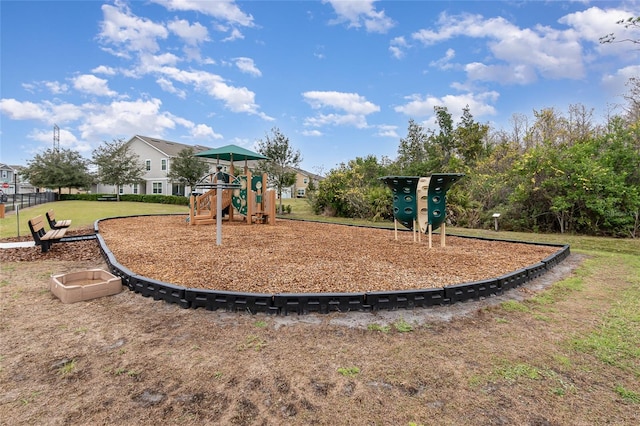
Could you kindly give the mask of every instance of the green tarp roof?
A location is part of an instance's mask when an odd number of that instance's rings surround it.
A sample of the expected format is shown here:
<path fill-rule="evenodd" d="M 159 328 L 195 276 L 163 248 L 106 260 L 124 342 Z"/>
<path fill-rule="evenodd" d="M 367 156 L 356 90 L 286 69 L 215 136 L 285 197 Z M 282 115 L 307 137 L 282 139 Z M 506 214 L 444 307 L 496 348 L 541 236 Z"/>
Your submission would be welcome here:
<path fill-rule="evenodd" d="M 264 160 L 268 158 L 260 154 L 249 150 L 236 145 L 231 144 L 225 146 L 197 153 L 196 156 L 218 159 L 232 162 L 237 161 Z"/>

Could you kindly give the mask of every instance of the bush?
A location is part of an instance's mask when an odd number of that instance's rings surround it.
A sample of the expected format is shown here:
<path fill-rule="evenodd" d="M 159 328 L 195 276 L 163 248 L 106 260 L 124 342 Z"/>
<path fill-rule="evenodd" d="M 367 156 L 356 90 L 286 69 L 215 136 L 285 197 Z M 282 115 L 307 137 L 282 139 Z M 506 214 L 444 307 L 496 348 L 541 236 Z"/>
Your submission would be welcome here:
<path fill-rule="evenodd" d="M 182 196 L 151 194 L 124 194 L 120 195 L 120 201 L 151 203 L 178 205 L 182 205 L 189 206 L 189 198 Z M 60 200 L 73 200 L 96 201 L 100 198 L 106 196 L 113 196 L 116 194 L 60 194 Z"/>

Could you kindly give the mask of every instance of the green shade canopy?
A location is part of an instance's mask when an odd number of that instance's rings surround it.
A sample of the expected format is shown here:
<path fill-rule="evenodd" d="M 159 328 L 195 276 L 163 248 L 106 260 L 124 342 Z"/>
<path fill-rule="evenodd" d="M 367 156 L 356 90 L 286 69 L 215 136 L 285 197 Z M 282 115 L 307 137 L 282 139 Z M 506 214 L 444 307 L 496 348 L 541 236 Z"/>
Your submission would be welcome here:
<path fill-rule="evenodd" d="M 263 155 L 249 150 L 236 145 L 231 144 L 225 146 L 196 153 L 195 156 L 202 157 L 211 158 L 228 161 L 232 163 L 235 161 L 263 160 L 269 158 Z"/>

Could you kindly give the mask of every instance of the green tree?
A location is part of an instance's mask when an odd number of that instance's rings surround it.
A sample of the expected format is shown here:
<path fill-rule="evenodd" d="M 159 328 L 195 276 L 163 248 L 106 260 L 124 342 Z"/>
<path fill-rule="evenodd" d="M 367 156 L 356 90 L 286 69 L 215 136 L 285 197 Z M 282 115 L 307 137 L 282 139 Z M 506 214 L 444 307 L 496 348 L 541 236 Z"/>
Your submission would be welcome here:
<path fill-rule="evenodd" d="M 463 110 L 463 114 L 460 121 L 455 130 L 455 140 L 456 149 L 464 164 L 468 167 L 473 167 L 478 160 L 484 155 L 485 143 L 489 130 L 489 126 L 481 124 L 475 121 L 468 105 Z"/>
<path fill-rule="evenodd" d="M 371 219 L 375 220 L 392 218 L 391 210 L 392 198 L 391 193 L 379 179 L 381 176 L 385 175 L 385 167 L 379 163 L 376 157 L 371 155 L 364 158 L 358 156 L 355 160 L 351 160 L 346 164 L 342 164 L 336 169 L 332 169 L 319 184 L 318 191 L 314 206 L 316 213 L 334 216 Z"/>
<path fill-rule="evenodd" d="M 294 169 L 299 167 L 302 157 L 299 150 L 294 149 L 291 145 L 289 140 L 279 129 L 275 127 L 271 129 L 271 135 L 266 134 L 264 140 L 257 140 L 258 152 L 268 158 L 268 160 L 261 160 L 258 165 L 259 170 L 268 174 L 269 183 L 276 188 L 279 200 L 279 213 L 282 214 L 282 190 L 295 184 L 296 180 L 296 172 Z"/>
<path fill-rule="evenodd" d="M 614 121 L 605 135 L 576 143 L 561 150 L 549 141 L 526 152 L 516 164 L 514 170 L 521 177 L 512 197 L 524 219 L 523 224 L 537 230 L 558 230 L 562 233 L 570 231 L 580 233 L 635 237 L 638 231 L 638 218 L 640 211 L 640 153 L 633 144 L 634 128 L 625 126 L 622 118 Z"/>
<path fill-rule="evenodd" d="M 408 126 L 407 137 L 401 139 L 398 148 L 398 155 L 396 161 L 396 165 L 401 175 L 416 175 L 421 176 L 427 173 L 426 166 L 427 154 L 426 150 L 427 140 L 427 135 L 423 127 L 410 118 Z"/>
<path fill-rule="evenodd" d="M 103 144 L 93 151 L 92 159 L 94 164 L 98 167 L 97 180 L 103 184 L 119 186 L 129 184 L 136 184 L 141 180 L 145 172 L 144 166 L 136 153 L 131 150 L 129 145 L 123 139 L 115 139 L 111 142 L 103 141 Z M 118 201 L 120 200 L 119 191 L 116 191 Z"/>
<path fill-rule="evenodd" d="M 426 169 L 431 173 L 439 173 L 448 171 L 451 168 L 456 167 L 450 164 L 455 152 L 455 137 L 452 117 L 447 108 L 442 106 L 434 107 L 436 122 L 439 128 L 427 137 L 426 152 L 427 156 Z"/>
<path fill-rule="evenodd" d="M 209 168 L 208 164 L 200 158 L 194 155 L 194 150 L 192 147 L 188 147 L 181 150 L 176 157 L 171 160 L 170 171 L 167 176 L 173 181 L 185 186 L 189 186 L 193 190 L 197 182 L 208 172 Z"/>
<path fill-rule="evenodd" d="M 67 149 L 47 149 L 44 153 L 35 155 L 35 157 L 27 162 L 27 166 L 19 172 L 23 178 L 27 180 L 36 187 L 41 187 L 51 189 L 58 189 L 59 194 L 62 188 L 78 188 L 76 189 L 86 188 L 90 186 L 92 178 L 88 170 L 88 160 L 84 159 L 78 152 Z"/>

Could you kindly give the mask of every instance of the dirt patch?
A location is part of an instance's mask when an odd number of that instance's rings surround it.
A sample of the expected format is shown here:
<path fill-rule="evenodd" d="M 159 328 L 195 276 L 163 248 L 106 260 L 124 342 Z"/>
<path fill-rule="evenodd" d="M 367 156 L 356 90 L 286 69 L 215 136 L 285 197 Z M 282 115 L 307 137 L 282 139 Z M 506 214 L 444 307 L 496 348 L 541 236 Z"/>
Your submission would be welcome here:
<path fill-rule="evenodd" d="M 623 402 L 613 390 L 615 383 L 634 390 L 633 377 L 571 350 L 565 342 L 572 336 L 597 325 L 611 287 L 618 286 L 615 267 L 601 273 L 608 278 L 552 306 L 541 320 L 522 312 L 507 312 L 494 306 L 499 297 L 445 307 L 380 313 L 341 313 L 280 317 L 181 308 L 127 291 L 116 295 L 72 304 L 63 304 L 48 291 L 49 275 L 105 267 L 95 241 L 57 244 L 45 255 L 36 248 L 0 250 L 1 269 L 0 290 L 0 419 L 7 424 L 83 425 L 88 424 L 232 424 L 243 425 L 426 424 L 461 425 L 490 424 L 638 424 L 637 406 Z M 573 254 L 550 273 L 502 297 L 528 297 L 558 278 L 568 275 L 583 258 Z M 511 366 L 536 368 L 541 373 L 539 378 L 509 377 L 500 373 Z M 393 325 L 403 320 L 413 331 L 402 332 Z M 389 331 L 382 331 L 371 324 L 390 324 Z M 71 249 L 82 259 L 68 258 Z M 22 251 L 20 256 L 7 254 L 14 250 Z"/>

